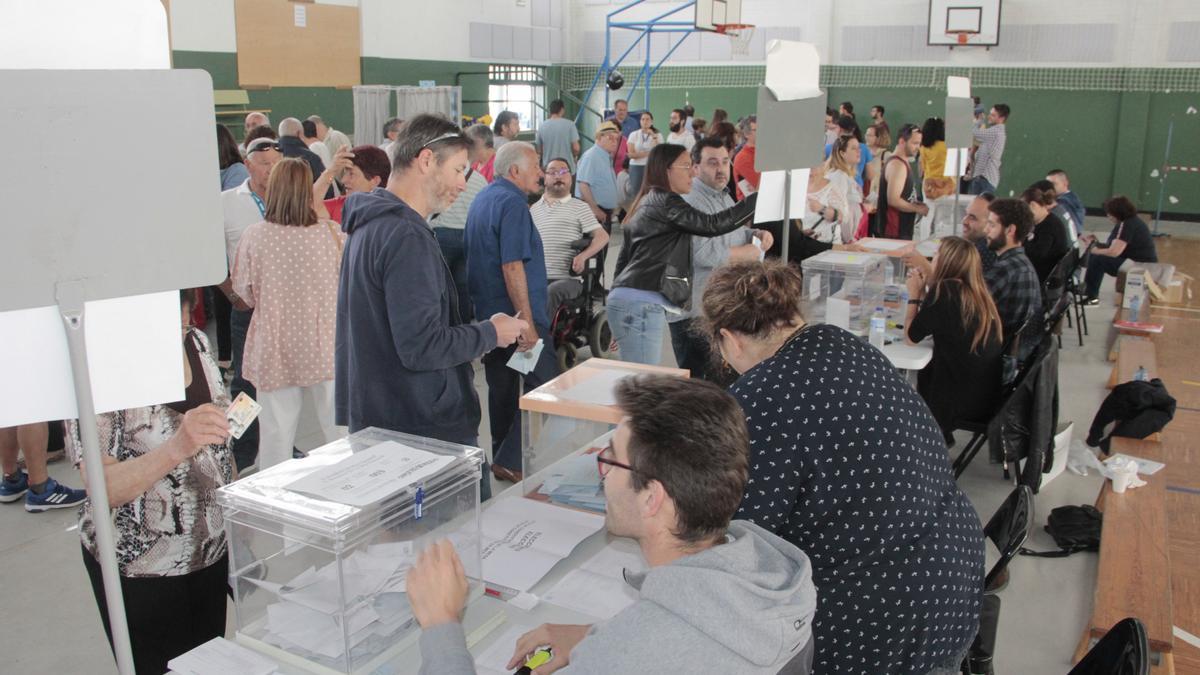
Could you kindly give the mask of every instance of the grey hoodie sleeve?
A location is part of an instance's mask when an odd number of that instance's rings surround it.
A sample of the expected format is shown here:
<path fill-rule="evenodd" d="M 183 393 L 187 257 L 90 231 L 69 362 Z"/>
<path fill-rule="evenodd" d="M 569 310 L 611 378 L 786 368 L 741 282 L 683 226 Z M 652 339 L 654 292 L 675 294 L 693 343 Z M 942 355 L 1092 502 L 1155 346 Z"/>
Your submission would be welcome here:
<path fill-rule="evenodd" d="M 422 659 L 422 663 L 419 675 L 475 675 L 474 662 L 467 647 L 465 634 L 461 623 L 455 622 L 438 625 L 422 630 L 419 640 L 419 646 Z"/>
<path fill-rule="evenodd" d="M 402 364 L 411 371 L 428 371 L 449 368 L 468 362 L 495 348 L 497 344 L 495 328 L 489 321 L 454 326 L 448 325 L 443 314 L 442 300 L 436 293 L 448 272 L 444 268 L 445 264 L 432 236 L 398 235 L 390 238 L 381 252 L 379 263 L 394 347 Z"/>

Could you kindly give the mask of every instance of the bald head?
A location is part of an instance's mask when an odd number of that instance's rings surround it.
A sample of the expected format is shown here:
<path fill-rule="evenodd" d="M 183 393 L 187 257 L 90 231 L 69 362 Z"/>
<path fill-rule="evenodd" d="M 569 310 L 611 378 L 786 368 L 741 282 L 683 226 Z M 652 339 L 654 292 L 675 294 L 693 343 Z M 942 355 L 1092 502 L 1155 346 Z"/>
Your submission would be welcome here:
<path fill-rule="evenodd" d="M 296 118 L 290 117 L 282 120 L 279 125 L 278 131 L 279 137 L 300 137 L 302 133 L 303 127 L 302 123 Z"/>
<path fill-rule="evenodd" d="M 255 128 L 262 126 L 270 126 L 270 121 L 268 116 L 260 112 L 251 112 L 246 117 L 244 123 L 245 132 L 248 133 Z"/>

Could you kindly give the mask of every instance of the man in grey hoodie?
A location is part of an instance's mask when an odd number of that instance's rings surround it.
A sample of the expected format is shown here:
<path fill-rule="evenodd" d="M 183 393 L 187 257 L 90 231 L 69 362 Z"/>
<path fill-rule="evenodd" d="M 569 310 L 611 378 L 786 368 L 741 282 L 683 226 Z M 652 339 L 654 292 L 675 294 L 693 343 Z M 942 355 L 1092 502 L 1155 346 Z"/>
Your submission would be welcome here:
<path fill-rule="evenodd" d="M 592 625 L 544 625 L 519 638 L 508 668 L 518 668 L 533 650 L 548 644 L 554 652 L 552 660 L 532 672 L 541 675 L 561 670 L 565 673 L 703 672 L 751 674 L 809 674 L 813 652 L 811 627 L 816 601 L 809 560 L 799 549 L 749 522 L 732 521 L 748 476 L 748 438 L 743 415 L 731 395 L 711 383 L 666 376 L 643 376 L 623 380 L 617 387 L 617 403 L 625 414 L 609 446 L 597 455 L 607 501 L 606 522 L 610 534 L 637 539 L 650 570 L 641 574 L 626 573 L 626 581 L 640 591 L 638 601 L 608 621 Z M 407 578 L 407 589 L 414 614 L 423 630 L 420 640 L 423 673 L 463 675 L 475 672 L 460 621 L 468 587 L 461 564 L 450 542 L 441 541 L 422 553 Z"/>

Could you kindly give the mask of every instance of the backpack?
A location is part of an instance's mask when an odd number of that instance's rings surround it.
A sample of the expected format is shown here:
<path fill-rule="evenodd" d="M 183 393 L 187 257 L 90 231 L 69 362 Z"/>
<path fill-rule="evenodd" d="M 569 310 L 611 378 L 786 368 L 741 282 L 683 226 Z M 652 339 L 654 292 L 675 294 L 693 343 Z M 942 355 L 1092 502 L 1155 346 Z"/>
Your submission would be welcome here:
<path fill-rule="evenodd" d="M 1064 557 L 1080 551 L 1099 551 L 1102 523 L 1102 513 L 1090 504 L 1081 506 L 1062 506 L 1053 509 L 1048 517 L 1045 529 L 1054 539 L 1060 550 L 1056 551 L 1042 552 L 1021 548 L 1019 554 L 1040 557 Z"/>

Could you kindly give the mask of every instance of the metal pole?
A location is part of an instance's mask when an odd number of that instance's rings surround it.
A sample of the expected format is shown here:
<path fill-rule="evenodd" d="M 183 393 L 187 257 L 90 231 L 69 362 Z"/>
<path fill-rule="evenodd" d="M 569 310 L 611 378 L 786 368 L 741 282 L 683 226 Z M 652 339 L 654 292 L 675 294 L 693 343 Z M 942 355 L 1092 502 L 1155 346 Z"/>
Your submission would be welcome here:
<path fill-rule="evenodd" d="M 1163 236 L 1159 234 L 1159 224 L 1161 216 L 1165 187 L 1168 171 L 1170 153 L 1172 144 L 1174 120 L 1172 119 L 1169 124 L 1163 164 L 1159 178 L 1160 184 L 1160 188 L 1155 215 L 1153 237 Z"/>
<path fill-rule="evenodd" d="M 88 490 L 98 551 L 97 561 L 101 568 L 114 652 L 119 672 L 123 675 L 134 675 L 135 672 L 116 556 L 115 538 L 98 435 L 86 347 L 84 285 L 82 281 L 59 282 L 56 289 L 56 297 L 64 323 L 71 362 Z"/>
<path fill-rule="evenodd" d="M 792 225 L 790 215 L 790 203 L 792 172 L 790 170 L 785 171 L 784 188 L 784 200 L 783 227 L 781 228 L 782 244 L 782 252 L 781 257 L 786 265 L 789 261 L 789 250 L 790 232 Z"/>

